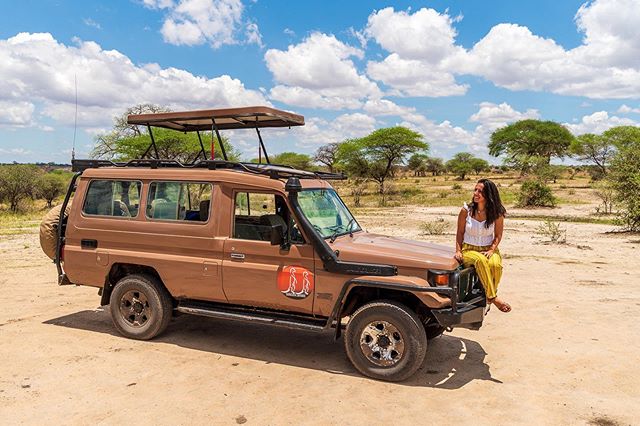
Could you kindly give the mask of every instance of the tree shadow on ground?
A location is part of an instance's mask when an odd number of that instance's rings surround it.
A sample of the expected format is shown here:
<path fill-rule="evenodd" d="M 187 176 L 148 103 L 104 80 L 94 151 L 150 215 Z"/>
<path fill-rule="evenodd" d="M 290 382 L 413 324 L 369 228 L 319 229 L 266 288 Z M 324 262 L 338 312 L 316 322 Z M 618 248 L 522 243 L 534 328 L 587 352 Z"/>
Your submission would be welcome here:
<path fill-rule="evenodd" d="M 166 332 L 153 341 L 206 352 L 263 361 L 267 364 L 274 363 L 318 370 L 330 373 L 360 377 L 360 373 L 356 371 L 347 358 L 344 351 L 342 339 L 338 342 L 333 341 L 334 332 L 316 333 L 270 326 L 186 315 L 180 315 L 172 320 Z M 491 377 L 489 367 L 484 361 L 486 353 L 480 344 L 474 341 L 449 335 L 444 335 L 429 342 L 426 360 L 416 374 L 398 385 L 451 389 L 458 389 L 475 380 L 489 380 L 499 383 L 503 383 Z M 108 312 L 101 309 L 82 311 L 44 321 L 47 324 L 100 333 L 121 337 L 113 326 Z"/>

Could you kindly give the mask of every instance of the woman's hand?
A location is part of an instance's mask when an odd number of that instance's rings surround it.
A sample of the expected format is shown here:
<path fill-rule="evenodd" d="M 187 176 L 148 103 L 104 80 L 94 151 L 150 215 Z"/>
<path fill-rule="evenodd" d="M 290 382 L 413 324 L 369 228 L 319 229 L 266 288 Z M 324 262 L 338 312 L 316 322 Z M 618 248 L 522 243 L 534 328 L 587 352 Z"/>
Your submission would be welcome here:
<path fill-rule="evenodd" d="M 493 254 L 494 254 L 495 250 L 494 249 L 490 249 L 481 253 L 488 259 L 490 259 Z"/>
<path fill-rule="evenodd" d="M 463 256 L 461 251 L 456 251 L 454 257 L 458 262 L 462 263 L 463 261 Z"/>

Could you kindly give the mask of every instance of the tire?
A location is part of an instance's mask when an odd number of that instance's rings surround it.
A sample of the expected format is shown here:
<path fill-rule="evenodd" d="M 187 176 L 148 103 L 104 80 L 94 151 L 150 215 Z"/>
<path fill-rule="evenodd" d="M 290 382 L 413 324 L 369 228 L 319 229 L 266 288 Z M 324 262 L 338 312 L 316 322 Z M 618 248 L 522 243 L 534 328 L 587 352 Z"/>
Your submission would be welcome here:
<path fill-rule="evenodd" d="M 126 276 L 117 282 L 111 294 L 110 301 L 110 310 L 113 323 L 116 329 L 125 337 L 140 340 L 149 340 L 163 332 L 167 327 L 171 319 L 173 308 L 171 297 L 159 280 L 152 276 L 135 274 Z"/>
<path fill-rule="evenodd" d="M 359 308 L 352 316 L 347 325 L 344 338 L 345 348 L 348 357 L 356 369 L 364 375 L 376 379 L 388 381 L 402 381 L 414 374 L 420 367 L 425 357 L 427 348 L 427 339 L 424 327 L 415 313 L 405 306 L 397 302 L 384 300 L 370 303 Z"/>

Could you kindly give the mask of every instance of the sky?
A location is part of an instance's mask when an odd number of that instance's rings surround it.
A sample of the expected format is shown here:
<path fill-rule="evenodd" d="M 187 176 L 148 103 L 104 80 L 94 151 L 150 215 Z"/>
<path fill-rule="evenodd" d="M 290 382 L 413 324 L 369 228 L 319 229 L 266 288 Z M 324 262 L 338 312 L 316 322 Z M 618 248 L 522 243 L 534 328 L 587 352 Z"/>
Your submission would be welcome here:
<path fill-rule="evenodd" d="M 458 152 L 470 152 L 497 165 L 500 161 L 488 155 L 487 143 L 493 130 L 527 117 L 563 123 L 573 134 L 600 133 L 614 126 L 640 124 L 640 0 L 524 0 L 393 1 L 175 0 L 116 0 L 110 1 L 0 0 L 0 162 L 69 162 L 74 145 L 77 158 L 88 158 L 96 137 L 111 130 L 114 118 L 135 104 L 152 103 L 179 110 L 265 105 L 305 115 L 305 127 L 262 131 L 269 154 L 290 151 L 312 154 L 320 145 L 364 136 L 378 128 L 401 125 L 420 132 L 430 147 L 429 155 L 448 159 Z M 257 156 L 257 140 L 253 132 L 226 131 L 231 143 L 249 159 Z"/>

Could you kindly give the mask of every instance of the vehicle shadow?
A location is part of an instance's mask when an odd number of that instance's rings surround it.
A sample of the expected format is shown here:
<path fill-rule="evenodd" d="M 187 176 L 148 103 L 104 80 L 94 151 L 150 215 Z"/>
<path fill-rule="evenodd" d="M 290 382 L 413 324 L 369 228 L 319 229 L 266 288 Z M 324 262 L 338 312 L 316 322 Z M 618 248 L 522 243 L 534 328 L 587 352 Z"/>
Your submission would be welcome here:
<path fill-rule="evenodd" d="M 186 315 L 182 315 L 173 319 L 167 331 L 153 341 L 165 343 L 196 350 L 262 361 L 267 364 L 274 363 L 324 371 L 329 373 L 361 377 L 348 360 L 344 351 L 342 339 L 335 343 L 332 333 L 315 333 L 270 326 Z M 502 383 L 491 377 L 488 364 L 483 363 L 486 353 L 480 344 L 472 340 L 445 335 L 430 341 L 425 362 L 415 375 L 398 385 L 452 389 L 457 389 L 474 380 L 489 380 Z M 108 312 L 99 309 L 82 311 L 44 321 L 46 324 L 107 334 L 118 337 L 122 337 L 114 328 Z"/>

